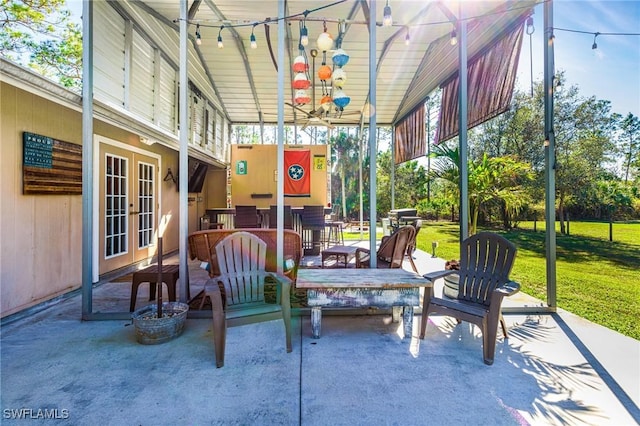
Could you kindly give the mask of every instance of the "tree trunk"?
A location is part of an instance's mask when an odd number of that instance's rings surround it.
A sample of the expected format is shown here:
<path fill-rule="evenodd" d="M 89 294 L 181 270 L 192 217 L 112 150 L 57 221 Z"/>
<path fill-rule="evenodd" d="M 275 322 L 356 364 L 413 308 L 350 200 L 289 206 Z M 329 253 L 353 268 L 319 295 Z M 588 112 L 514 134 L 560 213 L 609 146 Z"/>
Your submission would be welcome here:
<path fill-rule="evenodd" d="M 565 234 L 564 210 L 563 195 L 562 197 L 562 193 L 559 198 L 558 213 L 559 220 L 560 224 L 560 232 L 561 234 Z"/>
<path fill-rule="evenodd" d="M 609 241 L 613 241 L 613 213 L 612 209 L 610 209 L 609 214 Z"/>
<path fill-rule="evenodd" d="M 476 234 L 478 218 L 479 214 L 479 207 L 478 209 L 477 207 L 472 209 L 471 216 L 471 222 L 469 230 L 469 236 L 474 235 Z"/>
<path fill-rule="evenodd" d="M 503 200 L 500 204 L 500 210 L 501 210 L 503 226 L 505 230 L 510 229 L 511 225 L 509 214 L 506 207 L 506 204 Z"/>
<path fill-rule="evenodd" d="M 344 166 L 342 166 L 341 169 L 341 187 L 342 205 L 343 221 L 347 216 L 347 210 L 346 201 L 345 196 L 346 198 L 345 183 L 345 177 Z"/>

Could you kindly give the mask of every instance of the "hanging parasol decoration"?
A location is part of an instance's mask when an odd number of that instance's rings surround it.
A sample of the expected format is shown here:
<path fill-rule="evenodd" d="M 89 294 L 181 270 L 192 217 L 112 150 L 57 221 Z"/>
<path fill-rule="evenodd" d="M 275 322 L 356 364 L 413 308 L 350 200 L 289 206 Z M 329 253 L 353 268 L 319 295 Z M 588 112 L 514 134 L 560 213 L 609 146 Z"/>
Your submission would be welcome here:
<path fill-rule="evenodd" d="M 333 47 L 333 41 L 334 43 L 332 36 L 327 32 L 326 23 L 324 23 L 324 31 L 318 36 L 317 41 L 317 46 L 320 51 L 325 52 L 329 50 Z"/>
<path fill-rule="evenodd" d="M 351 57 L 341 48 L 339 48 L 333 53 L 332 58 L 333 64 L 338 67 L 342 67 L 346 65 Z"/>
<path fill-rule="evenodd" d="M 305 73 L 297 73 L 294 78 L 292 85 L 294 89 L 302 89 L 304 90 L 309 89 L 311 83 L 309 79 L 307 77 Z"/>
<path fill-rule="evenodd" d="M 346 73 L 342 68 L 338 68 L 333 72 L 332 76 L 332 80 L 335 87 L 339 88 L 343 88 L 344 84 L 346 83 L 347 77 Z"/>
<path fill-rule="evenodd" d="M 349 105 L 351 98 L 346 95 L 342 89 L 338 89 L 334 91 L 333 102 L 335 104 L 339 111 L 343 111 L 344 108 Z"/>
<path fill-rule="evenodd" d="M 307 91 L 308 90 L 304 90 L 300 89 L 302 90 L 296 90 L 294 97 L 294 101 L 296 105 L 303 105 L 307 104 L 311 102 L 311 99 Z"/>
<path fill-rule="evenodd" d="M 305 73 L 309 70 L 309 66 L 304 56 L 302 55 L 298 55 L 294 60 L 293 67 L 293 71 L 296 73 Z"/>
<path fill-rule="evenodd" d="M 332 75 L 332 71 L 330 67 L 324 64 L 319 68 L 317 75 L 318 73 L 318 78 L 322 81 L 326 81 L 330 80 Z"/>
<path fill-rule="evenodd" d="M 327 115 L 331 110 L 331 105 L 333 101 L 332 97 L 330 95 L 326 95 L 321 98 L 320 103 L 321 108 Z"/>

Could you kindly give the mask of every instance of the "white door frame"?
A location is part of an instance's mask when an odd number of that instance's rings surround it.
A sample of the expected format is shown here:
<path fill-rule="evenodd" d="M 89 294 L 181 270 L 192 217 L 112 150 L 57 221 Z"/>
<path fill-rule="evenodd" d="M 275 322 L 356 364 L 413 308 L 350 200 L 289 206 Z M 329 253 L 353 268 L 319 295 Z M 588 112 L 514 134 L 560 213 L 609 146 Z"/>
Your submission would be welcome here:
<path fill-rule="evenodd" d="M 93 266 L 93 282 L 99 282 L 99 270 L 100 252 L 99 248 L 100 238 L 105 238 L 100 236 L 100 231 L 99 224 L 100 218 L 99 203 L 101 198 L 104 194 L 100 187 L 100 178 L 93 178 L 93 216 L 92 220 L 93 224 L 93 256 L 92 260 Z M 93 167 L 96 172 L 100 170 L 100 144 L 109 145 L 120 149 L 147 156 L 156 159 L 158 163 L 158 176 L 161 176 L 162 164 L 162 155 L 136 147 L 98 134 L 94 134 L 94 146 L 99 149 L 94 149 L 93 156 Z M 155 224 L 156 230 L 160 230 L 160 219 L 162 216 L 161 208 L 162 204 L 162 195 L 160 182 L 158 180 L 157 201 L 157 213 L 155 217 Z"/>

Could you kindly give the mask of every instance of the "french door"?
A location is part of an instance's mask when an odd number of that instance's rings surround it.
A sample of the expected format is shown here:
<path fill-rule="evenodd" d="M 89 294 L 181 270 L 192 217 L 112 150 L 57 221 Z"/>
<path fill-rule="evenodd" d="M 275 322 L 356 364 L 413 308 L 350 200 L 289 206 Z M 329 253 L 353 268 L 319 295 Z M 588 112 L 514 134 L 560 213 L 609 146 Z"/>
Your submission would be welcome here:
<path fill-rule="evenodd" d="M 101 274 L 142 260 L 155 254 L 154 236 L 157 230 L 158 201 L 159 161 L 155 154 L 132 151 L 124 147 L 100 143 L 99 173 L 100 181 L 99 230 L 100 242 L 99 246 Z"/>

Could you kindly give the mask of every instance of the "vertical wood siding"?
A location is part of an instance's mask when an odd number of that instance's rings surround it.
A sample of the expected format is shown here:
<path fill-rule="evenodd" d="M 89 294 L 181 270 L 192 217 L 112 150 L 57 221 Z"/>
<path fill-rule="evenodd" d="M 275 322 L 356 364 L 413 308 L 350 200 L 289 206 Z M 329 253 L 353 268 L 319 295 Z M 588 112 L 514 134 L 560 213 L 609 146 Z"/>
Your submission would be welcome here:
<path fill-rule="evenodd" d="M 125 56 L 124 52 L 125 40 L 125 20 L 105 2 L 95 2 L 94 17 L 95 28 L 100 28 L 100 31 L 94 31 L 94 94 L 95 98 L 114 105 L 125 107 Z"/>
<path fill-rule="evenodd" d="M 149 122 L 153 122 L 154 114 L 154 84 L 156 77 L 154 73 L 155 68 L 154 63 L 154 49 L 143 39 L 141 35 L 134 31 L 133 36 L 131 78 L 131 83 L 129 88 L 130 96 L 130 111 L 134 113 Z"/>

